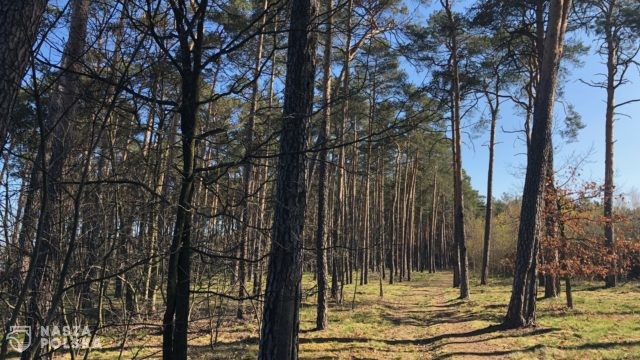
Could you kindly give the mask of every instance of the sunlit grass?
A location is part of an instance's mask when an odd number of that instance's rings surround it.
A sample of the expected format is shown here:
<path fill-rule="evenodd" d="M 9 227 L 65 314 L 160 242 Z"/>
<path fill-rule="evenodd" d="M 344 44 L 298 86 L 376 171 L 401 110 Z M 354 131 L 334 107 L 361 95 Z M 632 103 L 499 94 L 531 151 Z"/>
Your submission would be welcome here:
<path fill-rule="evenodd" d="M 563 297 L 538 301 L 538 327 L 530 329 L 505 331 L 487 327 L 501 323 L 510 295 L 511 280 L 493 280 L 489 286 L 477 287 L 478 279 L 472 279 L 471 299 L 464 301 L 457 300 L 458 290 L 451 288 L 451 273 L 426 274 L 416 273 L 413 281 L 393 284 L 383 283 L 384 297 L 380 299 L 378 278 L 372 277 L 368 285 L 346 285 L 343 290 L 344 299 L 341 303 L 331 302 L 329 314 L 329 329 L 315 332 L 315 294 L 308 290 L 301 311 L 300 358 L 383 359 L 512 358 L 519 359 L 640 359 L 640 286 L 636 283 L 628 283 L 614 289 L 605 289 L 598 283 L 575 283 L 574 288 L 575 309 L 569 310 L 565 306 Z M 253 317 L 243 323 L 233 320 L 234 302 L 228 302 L 229 314 L 223 319 L 214 344 L 215 335 L 207 331 L 209 319 L 196 320 L 191 327 L 190 354 L 193 359 L 255 359 L 258 351 L 258 319 Z M 122 359 L 160 357 L 161 335 L 156 332 L 136 333 L 133 329 L 122 353 Z M 90 359 L 117 359 L 120 353 L 119 349 L 121 333 L 107 333 L 102 337 L 107 349 L 92 352 Z M 312 276 L 305 274 L 303 281 L 304 289 L 312 289 L 315 285 Z"/>

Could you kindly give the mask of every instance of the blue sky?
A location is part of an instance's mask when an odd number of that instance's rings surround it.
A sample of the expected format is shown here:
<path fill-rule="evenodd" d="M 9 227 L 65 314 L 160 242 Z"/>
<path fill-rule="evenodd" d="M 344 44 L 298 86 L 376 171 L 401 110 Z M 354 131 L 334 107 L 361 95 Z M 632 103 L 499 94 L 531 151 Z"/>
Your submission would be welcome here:
<path fill-rule="evenodd" d="M 580 159 L 580 171 L 579 180 L 602 182 L 604 177 L 605 90 L 588 86 L 579 80 L 602 80 L 601 75 L 606 69 L 600 56 L 595 54 L 598 44 L 594 39 L 583 34 L 569 35 L 569 39 L 578 39 L 591 48 L 589 54 L 581 58 L 582 65 L 564 64 L 569 73 L 561 82 L 564 92 L 562 102 L 573 105 L 576 111 L 581 115 L 585 128 L 581 130 L 576 141 L 568 144 L 558 136 L 554 137 L 554 160 L 558 180 L 562 180 L 567 166 L 575 166 Z M 516 111 L 512 104 L 508 103 L 503 104 L 496 134 L 496 148 L 494 166 L 494 198 L 499 198 L 505 193 L 521 196 L 526 165 L 525 144 L 521 134 L 509 132 L 523 129 L 524 116 Z M 640 103 L 634 103 L 618 109 L 621 114 L 616 117 L 614 134 L 615 138 L 614 181 L 618 193 L 640 189 L 640 111 Z M 482 194 L 486 195 L 489 131 L 475 132 L 470 128 L 487 109 L 485 104 L 480 101 L 474 114 L 462 122 L 469 129 L 463 136 L 464 143 L 462 153 L 464 169 L 471 178 L 472 186 Z M 616 97 L 616 103 L 635 98 L 640 98 L 640 74 L 637 67 L 629 70 L 629 84 L 619 88 Z M 426 2 L 413 0 L 405 0 L 413 21 L 425 21 L 432 12 L 440 8 L 439 1 Z M 564 118 L 563 103 L 557 102 L 555 106 L 556 131 Z M 470 1 L 453 2 L 455 10 L 463 11 Z M 419 83 L 425 74 L 411 74 Z"/>
<path fill-rule="evenodd" d="M 572 104 L 581 115 L 585 128 L 581 130 L 576 142 L 570 143 L 563 142 L 557 135 L 554 140 L 556 169 L 561 180 L 563 175 L 563 167 L 575 165 L 582 158 L 580 176 L 581 180 L 602 182 L 604 175 L 604 135 L 605 91 L 582 83 L 579 79 L 594 80 L 605 70 L 600 56 L 593 54 L 593 48 L 590 55 L 584 57 L 581 66 L 576 67 L 569 65 L 570 75 L 563 81 L 565 101 Z M 505 107 L 498 124 L 494 178 L 494 197 L 500 197 L 502 193 L 521 194 L 526 160 L 524 153 L 525 144 L 518 139 L 519 135 L 505 132 L 500 129 L 511 130 L 522 129 L 523 116 L 514 112 L 512 107 Z M 617 192 L 627 192 L 640 184 L 640 153 L 638 152 L 640 139 L 640 103 L 634 103 L 618 109 L 623 115 L 617 115 L 614 132 L 615 142 L 614 178 Z M 465 145 L 463 149 L 463 166 L 471 177 L 473 186 L 482 194 L 486 195 L 486 179 L 488 163 L 488 130 L 476 139 L 465 138 Z M 618 102 L 640 97 L 640 77 L 636 68 L 629 73 L 630 83 L 620 88 L 616 97 Z M 555 114 L 559 123 L 564 116 L 561 103 L 556 103 Z M 478 115 L 485 110 L 481 102 L 478 106 Z M 467 122 L 472 122 L 476 119 L 470 118 Z M 591 40 L 585 39 L 588 45 Z"/>
<path fill-rule="evenodd" d="M 554 141 L 556 167 L 559 179 L 562 179 L 562 167 L 575 164 L 576 159 L 583 159 L 580 178 L 585 181 L 593 181 L 602 182 L 604 173 L 604 133 L 605 91 L 582 83 L 579 79 L 596 80 L 605 69 L 600 56 L 596 55 L 594 49 L 597 45 L 593 39 L 580 35 L 584 43 L 592 47 L 589 55 L 582 58 L 582 64 L 578 66 L 567 64 L 569 75 L 563 80 L 564 94 L 564 102 L 572 104 L 581 115 L 583 122 L 586 126 L 579 134 L 577 141 L 572 143 L 565 143 L 557 136 Z M 524 144 L 521 134 L 507 132 L 522 129 L 523 115 L 515 112 L 513 106 L 507 102 L 502 108 L 496 135 L 496 154 L 494 164 L 494 198 L 498 198 L 504 193 L 521 195 L 526 162 Z M 634 103 L 618 110 L 627 116 L 618 115 L 615 125 L 615 158 L 614 162 L 615 182 L 618 192 L 627 192 L 640 186 L 640 103 Z M 472 186 L 485 196 L 488 161 L 488 130 L 480 132 L 466 133 L 463 137 L 463 167 L 471 178 Z M 433 11 L 440 8 L 438 1 L 433 1 L 429 4 L 419 0 L 405 0 L 405 4 L 409 7 L 410 18 L 416 22 L 425 21 Z M 634 98 L 640 98 L 640 75 L 637 68 L 629 72 L 630 83 L 620 88 L 616 100 L 620 102 Z M 467 125 L 476 123 L 486 109 L 486 105 L 480 101 L 474 114 L 463 121 Z M 423 80 L 424 76 L 420 71 L 407 67 L 406 69 L 418 84 Z M 560 124 L 564 114 L 561 103 L 556 103 L 556 117 Z M 462 11 L 471 1 L 457 1 L 453 4 L 458 11 Z M 61 7 L 64 1 L 58 1 Z"/>

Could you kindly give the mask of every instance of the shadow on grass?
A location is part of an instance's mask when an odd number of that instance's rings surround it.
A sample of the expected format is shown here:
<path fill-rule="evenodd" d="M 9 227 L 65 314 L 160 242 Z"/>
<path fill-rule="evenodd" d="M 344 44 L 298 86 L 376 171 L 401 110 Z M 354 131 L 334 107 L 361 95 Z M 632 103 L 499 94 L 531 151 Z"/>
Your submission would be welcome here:
<path fill-rule="evenodd" d="M 559 330 L 555 328 L 542 328 L 524 333 L 521 331 L 512 331 L 507 329 L 501 325 L 492 325 L 487 327 L 466 332 L 441 334 L 433 337 L 422 339 L 402 339 L 398 340 L 388 339 L 378 339 L 359 337 L 332 337 L 300 339 L 300 343 L 324 343 L 328 342 L 343 343 L 359 343 L 376 341 L 384 343 L 388 345 L 417 345 L 421 346 L 433 344 L 439 341 L 450 339 L 474 337 L 492 333 L 505 331 L 506 336 L 500 336 L 503 337 L 517 336 L 518 337 L 539 335 Z M 478 341 L 469 341 L 473 343 Z M 483 342 L 485 339 L 481 339 Z"/>
<path fill-rule="evenodd" d="M 623 341 L 619 342 L 603 342 L 593 343 L 571 346 L 548 346 L 541 344 L 539 344 L 521 349 L 503 350 L 484 352 L 479 351 L 475 352 L 471 351 L 455 352 L 448 353 L 434 358 L 435 359 L 443 359 L 456 358 L 468 356 L 485 357 L 493 357 L 510 355 L 518 353 L 529 353 L 546 348 L 553 349 L 557 349 L 566 351 L 589 350 L 593 350 L 610 349 L 620 347 L 636 346 L 640 345 L 640 341 Z"/>
<path fill-rule="evenodd" d="M 490 304 L 483 307 L 486 309 L 506 309 L 508 305 L 504 304 Z"/>
<path fill-rule="evenodd" d="M 608 288 L 604 285 L 595 285 L 593 286 L 588 287 L 581 289 L 576 290 L 578 291 L 596 291 L 606 289 Z"/>
<path fill-rule="evenodd" d="M 456 299 L 452 300 L 449 300 L 447 304 L 440 304 L 430 305 L 431 307 L 436 308 L 453 308 L 457 307 L 461 304 L 464 303 L 463 301 Z"/>
<path fill-rule="evenodd" d="M 531 336 L 535 336 L 556 331 L 556 328 L 541 328 L 530 330 L 506 330 L 502 325 L 494 325 L 466 332 L 443 334 L 423 339 L 398 340 L 388 339 L 378 339 L 363 337 L 338 337 L 300 338 L 300 344 L 320 344 L 325 343 L 342 344 L 346 346 L 332 346 L 330 350 L 352 350 L 356 347 L 366 349 L 366 344 L 373 342 L 383 343 L 390 346 L 411 345 L 419 346 L 434 345 L 427 351 L 432 351 L 450 344 L 470 344 L 484 342 L 501 338 Z M 564 351 L 597 350 L 603 350 L 624 347 L 640 346 L 640 339 L 635 341 L 605 342 L 600 342 L 568 346 L 550 346 L 539 344 L 527 347 L 506 350 L 476 351 L 453 351 L 434 357 L 434 359 L 443 359 L 462 358 L 471 356 L 492 358 L 517 354 L 530 354 L 543 349 L 556 349 Z M 257 337 L 250 337 L 229 342 L 222 342 L 213 346 L 205 345 L 190 346 L 190 355 L 197 359 L 255 358 L 255 352 L 259 341 Z M 413 352 L 399 348 L 391 348 L 389 349 L 377 349 L 378 353 L 398 354 L 398 352 Z M 138 359 L 155 358 L 159 355 L 159 351 L 147 357 L 142 356 Z M 300 355 L 303 357 L 310 356 L 316 358 L 310 351 Z M 445 340 L 465 339 L 462 341 L 445 341 Z M 493 334 L 496 336 L 482 337 L 489 334 Z"/>
<path fill-rule="evenodd" d="M 454 324 L 475 321 L 485 321 L 490 323 L 500 321 L 499 317 L 491 314 L 482 314 L 478 313 L 464 314 L 451 310 L 425 311 L 415 311 L 400 309 L 396 309 L 393 311 L 386 311 L 380 314 L 380 318 L 396 326 L 400 326 L 407 325 L 426 328 L 440 324 Z"/>
<path fill-rule="evenodd" d="M 506 330 L 500 325 L 495 325 L 467 332 L 442 334 L 433 337 L 422 339 L 397 339 L 379 339 L 364 337 L 334 337 L 300 338 L 300 344 L 321 344 L 328 343 L 345 345 L 342 350 L 350 350 L 356 347 L 367 349 L 366 343 L 375 342 L 382 343 L 393 347 L 385 349 L 377 349 L 378 352 L 393 354 L 404 352 L 402 348 L 395 346 L 408 345 L 419 346 L 434 345 L 431 350 L 450 344 L 478 343 L 504 337 L 511 337 L 534 336 L 557 330 L 553 328 L 542 328 L 524 332 L 520 330 Z M 220 342 L 212 346 L 208 345 L 192 345 L 189 349 L 190 355 L 195 359 L 254 358 L 259 341 L 258 337 L 248 337 L 228 342 Z M 439 358 L 443 359 L 458 356 L 470 355 L 483 356 L 497 356 L 511 353 L 535 351 L 539 346 L 509 351 L 481 352 L 470 352 L 448 353 Z M 603 349 L 618 346 L 629 346 L 639 344 L 631 341 L 622 344 L 610 343 L 604 343 L 588 344 L 575 347 L 585 349 Z M 160 353 L 159 346 L 148 346 L 152 348 L 159 348 L 153 354 L 137 358 L 156 358 Z M 462 341 L 457 341 L 435 344 L 443 340 L 465 339 Z M 484 335 L 493 333 L 497 335 L 489 338 L 481 337 Z M 341 350 L 340 346 L 331 346 L 330 350 Z M 101 351 L 115 350 L 107 348 Z M 125 353 L 129 348 L 125 346 Z M 413 352 L 405 349 L 405 352 Z"/>
<path fill-rule="evenodd" d="M 545 348 L 544 345 L 539 344 L 526 348 L 522 349 L 504 350 L 485 352 L 474 352 L 470 351 L 460 352 L 453 352 L 434 357 L 434 359 L 446 359 L 462 357 L 470 356 L 483 357 L 492 357 L 512 355 L 518 353 L 526 353 L 533 352 L 539 349 Z"/>

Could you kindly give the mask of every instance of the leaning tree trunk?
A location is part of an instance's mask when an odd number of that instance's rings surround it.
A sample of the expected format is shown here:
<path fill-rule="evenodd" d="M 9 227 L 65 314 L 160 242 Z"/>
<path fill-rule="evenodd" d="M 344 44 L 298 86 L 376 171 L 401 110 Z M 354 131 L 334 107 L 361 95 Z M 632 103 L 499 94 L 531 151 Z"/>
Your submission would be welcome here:
<path fill-rule="evenodd" d="M 515 272 L 511 298 L 504 322 L 504 326 L 512 328 L 534 325 L 536 320 L 536 291 L 537 259 L 541 226 L 541 217 L 545 179 L 551 147 L 552 116 L 558 75 L 558 69 L 563 49 L 563 41 L 569 11 L 571 7 L 571 0 L 553 0 L 549 6 L 549 17 L 546 33 L 540 76 L 534 108 L 534 120 L 522 201 L 517 249 Z"/>
<path fill-rule="evenodd" d="M 291 15 L 288 45 L 282 128 L 280 135 L 280 151 L 277 177 L 271 251 L 270 255 L 258 359 L 297 359 L 298 348 L 299 310 L 301 293 L 302 237 L 304 223 L 306 199 L 305 178 L 305 156 L 306 128 L 312 109 L 315 68 L 316 36 L 315 21 L 317 10 L 315 0 L 293 0 L 291 6 Z"/>

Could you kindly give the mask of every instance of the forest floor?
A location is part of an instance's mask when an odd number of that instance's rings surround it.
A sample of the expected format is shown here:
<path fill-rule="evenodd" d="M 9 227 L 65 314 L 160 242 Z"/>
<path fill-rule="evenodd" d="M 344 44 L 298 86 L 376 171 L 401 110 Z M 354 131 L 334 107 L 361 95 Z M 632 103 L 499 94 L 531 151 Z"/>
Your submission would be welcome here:
<path fill-rule="evenodd" d="M 343 288 L 344 300 L 341 304 L 331 303 L 328 330 L 315 331 L 315 295 L 311 293 L 316 282 L 305 275 L 304 288 L 309 290 L 301 311 L 300 357 L 306 359 L 328 358 L 351 359 L 627 359 L 640 359 L 640 283 L 628 283 L 614 289 L 604 289 L 600 283 L 579 283 L 574 286 L 575 309 L 570 310 L 565 307 L 564 296 L 556 299 L 541 299 L 538 303 L 538 326 L 530 329 L 504 331 L 495 326 L 502 321 L 510 295 L 510 280 L 494 280 L 489 286 L 477 287 L 477 280 L 472 278 L 471 299 L 464 301 L 457 300 L 458 290 L 451 288 L 451 273 L 415 273 L 412 281 L 393 284 L 383 283 L 384 298 L 379 298 L 379 281 L 373 278 L 368 285 L 355 287 L 350 285 Z M 204 329 L 210 320 L 201 320 L 190 327 L 190 359 L 256 359 L 258 340 L 258 321 L 241 322 L 226 320 L 220 324 L 217 336 Z M 161 336 L 158 332 L 141 334 L 131 331 L 129 339 L 121 351 L 117 344 L 102 340 L 105 350 L 91 352 L 90 359 L 107 359 L 158 358 L 160 354 Z"/>

